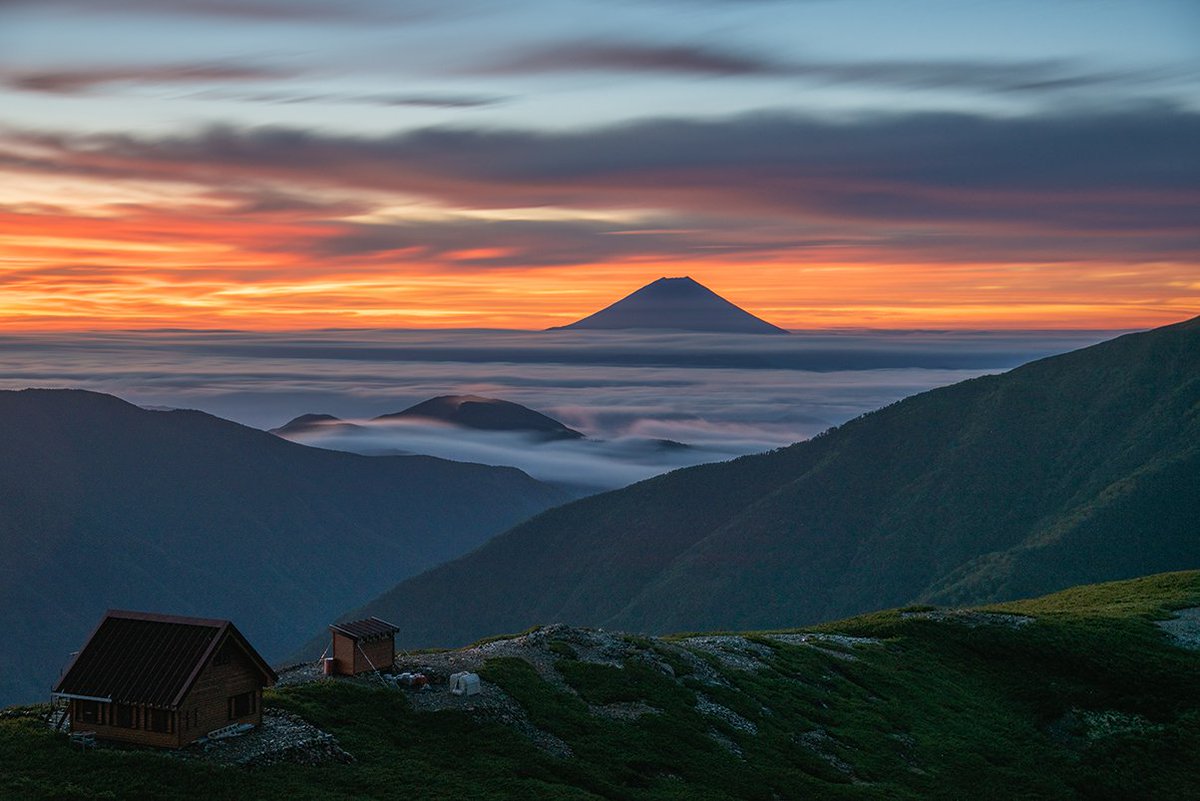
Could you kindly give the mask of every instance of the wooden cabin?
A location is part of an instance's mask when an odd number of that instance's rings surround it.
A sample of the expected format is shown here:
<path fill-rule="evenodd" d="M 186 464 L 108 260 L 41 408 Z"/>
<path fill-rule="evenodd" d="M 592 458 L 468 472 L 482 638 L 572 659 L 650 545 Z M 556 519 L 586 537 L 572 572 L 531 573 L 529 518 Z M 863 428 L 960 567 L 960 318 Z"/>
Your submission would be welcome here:
<path fill-rule="evenodd" d="M 330 625 L 332 640 L 329 672 L 336 675 L 355 675 L 366 672 L 391 670 L 394 666 L 395 650 L 395 636 L 399 628 L 376 617 L 368 619 Z"/>
<path fill-rule="evenodd" d="M 95 732 L 95 738 L 178 749 L 213 731 L 239 723 L 261 724 L 262 689 L 275 683 L 276 674 L 230 621 L 181 617 L 109 609 L 53 690 L 55 698 L 67 700 L 71 732 Z"/>

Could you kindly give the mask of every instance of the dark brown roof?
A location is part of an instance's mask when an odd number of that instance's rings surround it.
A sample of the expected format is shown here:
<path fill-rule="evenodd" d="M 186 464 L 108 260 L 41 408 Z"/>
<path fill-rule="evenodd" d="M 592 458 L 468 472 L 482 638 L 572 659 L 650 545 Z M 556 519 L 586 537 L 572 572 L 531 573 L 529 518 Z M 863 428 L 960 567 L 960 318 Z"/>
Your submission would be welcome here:
<path fill-rule="evenodd" d="M 330 625 L 330 629 L 343 634 L 355 640 L 361 640 L 394 635 L 399 628 L 376 617 L 372 617 L 367 619 Z"/>
<path fill-rule="evenodd" d="M 263 674 L 266 685 L 274 682 L 276 675 L 230 621 L 172 616 L 116 610 L 109 610 L 56 686 L 54 692 L 169 708 L 178 706 L 218 646 L 230 638 L 237 640 Z"/>

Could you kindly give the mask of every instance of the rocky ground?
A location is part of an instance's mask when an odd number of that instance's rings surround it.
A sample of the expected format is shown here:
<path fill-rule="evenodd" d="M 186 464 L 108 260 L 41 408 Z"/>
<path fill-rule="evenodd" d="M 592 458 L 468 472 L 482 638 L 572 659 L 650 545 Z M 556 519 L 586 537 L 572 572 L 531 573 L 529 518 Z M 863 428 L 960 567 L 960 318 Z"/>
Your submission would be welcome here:
<path fill-rule="evenodd" d="M 397 654 L 394 670 L 382 676 L 339 677 L 330 680 L 383 684 L 405 693 L 413 709 L 423 711 L 461 710 L 508 725 L 526 736 L 545 752 L 562 757 L 572 755 L 568 744 L 531 724 L 521 706 L 498 686 L 482 679 L 479 694 L 456 696 L 450 692 L 449 676 L 462 671 L 479 672 L 488 659 L 507 657 L 525 660 L 543 680 L 566 692 L 575 693 L 555 666 L 560 658 L 567 657 L 590 663 L 621 667 L 630 659 L 645 662 L 664 674 L 675 677 L 675 665 L 685 665 L 691 678 L 715 686 L 728 685 L 720 670 L 729 669 L 755 671 L 767 667 L 771 640 L 815 648 L 841 659 L 854 660 L 856 648 L 881 646 L 880 640 L 812 632 L 764 633 L 757 635 L 702 635 L 672 638 L 651 638 L 601 630 L 550 625 L 517 636 L 498 638 L 459 650 Z M 628 720 L 662 711 L 640 701 L 588 706 L 591 713 L 597 717 Z M 696 708 L 704 715 L 744 731 L 754 732 L 755 724 L 701 693 Z M 279 670 L 279 687 L 327 679 L 315 663 Z M 421 673 L 429 678 L 428 686 L 415 690 L 392 681 L 402 672 Z M 737 745 L 713 728 L 708 735 L 737 755 Z"/>
<path fill-rule="evenodd" d="M 1200 607 L 1192 607 L 1175 611 L 1174 617 L 1156 623 L 1160 628 L 1170 634 L 1177 644 L 1182 647 L 1194 650 L 1200 650 Z"/>
<path fill-rule="evenodd" d="M 404 693 L 414 710 L 429 712 L 457 710 L 502 723 L 522 733 L 545 752 L 564 758 L 572 754 L 566 742 L 532 724 L 520 705 L 497 685 L 482 679 L 479 694 L 456 696 L 450 692 L 449 676 L 460 671 L 479 672 L 490 658 L 519 658 L 530 664 L 541 678 L 561 690 L 575 694 L 555 665 L 563 657 L 622 668 L 630 659 L 644 662 L 671 677 L 682 664 L 693 679 L 714 686 L 726 686 L 723 670 L 757 671 L 766 668 L 774 642 L 811 647 L 842 660 L 856 661 L 862 648 L 882 647 L 881 640 L 817 632 L 765 632 L 748 635 L 711 634 L 665 638 L 635 636 L 601 630 L 552 625 L 510 637 L 498 638 L 458 650 L 397 654 L 394 670 L 381 676 L 325 678 L 318 663 L 298 665 L 279 670 L 279 687 L 322 680 L 345 681 L 386 686 Z M 199 755 L 225 763 L 266 764 L 275 761 L 351 760 L 329 736 L 294 716 L 267 709 L 262 730 L 221 743 L 212 743 Z M 989 626 L 1022 627 L 1034 621 L 1030 616 L 967 610 L 929 610 L 902 612 L 902 617 L 970 627 Z M 1185 647 L 1200 649 L 1200 608 L 1191 608 L 1157 624 Z M 753 734 L 755 724 L 701 692 L 697 698 L 697 710 L 708 718 Z M 600 718 L 631 720 L 663 711 L 641 701 L 588 706 L 590 713 Z M 1072 718 L 1072 728 L 1095 734 L 1132 725 L 1129 721 L 1079 714 Z M 840 771 L 851 773 L 835 756 L 826 732 L 815 730 L 799 737 L 806 745 Z M 430 683 L 422 689 L 407 688 L 393 679 L 403 671 L 427 675 Z M 736 755 L 737 744 L 714 728 L 708 735 Z"/>
<path fill-rule="evenodd" d="M 264 708 L 262 726 L 239 736 L 196 743 L 176 753 L 182 758 L 200 759 L 225 764 L 255 766 L 281 763 L 314 764 L 330 761 L 353 762 L 353 757 L 342 749 L 333 736 L 316 728 L 298 716 L 274 708 Z"/>
<path fill-rule="evenodd" d="M 988 625 L 998 625 L 1016 628 L 1026 625 L 1034 621 L 1033 617 L 1025 615 L 985 612 L 972 610 L 936 609 L 916 612 L 902 612 L 900 617 L 908 619 L 925 619 L 934 621 L 955 623 L 973 628 Z"/>

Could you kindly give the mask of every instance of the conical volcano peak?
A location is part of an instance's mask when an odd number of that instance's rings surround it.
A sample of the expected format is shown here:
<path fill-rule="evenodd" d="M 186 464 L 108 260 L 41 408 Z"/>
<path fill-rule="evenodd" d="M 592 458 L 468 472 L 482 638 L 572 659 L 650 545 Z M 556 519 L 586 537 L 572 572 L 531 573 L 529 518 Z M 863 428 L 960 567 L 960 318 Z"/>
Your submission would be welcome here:
<path fill-rule="evenodd" d="M 709 289 L 688 276 L 680 277 L 662 277 L 639 289 L 634 294 L 645 292 L 678 293 L 693 293 L 710 295 L 720 297 Z"/>
<path fill-rule="evenodd" d="M 778 334 L 787 332 L 747 312 L 691 278 L 685 276 L 659 278 L 611 305 L 574 323 L 550 330 L 607 330 L 646 329 L 733 333 L 765 333 Z"/>

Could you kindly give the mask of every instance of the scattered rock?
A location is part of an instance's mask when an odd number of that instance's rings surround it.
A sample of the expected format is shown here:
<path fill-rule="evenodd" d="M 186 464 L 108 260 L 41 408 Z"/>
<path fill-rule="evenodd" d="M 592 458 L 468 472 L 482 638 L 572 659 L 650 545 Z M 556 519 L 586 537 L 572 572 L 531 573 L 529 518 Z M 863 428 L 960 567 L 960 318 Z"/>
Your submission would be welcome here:
<path fill-rule="evenodd" d="M 939 622 L 949 622 L 972 628 L 989 625 L 1005 626 L 1011 628 L 1019 628 L 1035 621 L 1034 617 L 1025 615 L 953 609 L 955 610 L 930 610 L 915 612 L 901 612 L 900 616 L 905 619 L 921 619 Z"/>
<path fill-rule="evenodd" d="M 262 725 L 241 736 L 193 744 L 175 753 L 180 758 L 201 759 L 227 765 L 258 766 L 285 763 L 310 765 L 333 761 L 345 763 L 353 762 L 355 758 L 340 747 L 334 736 L 319 729 L 298 716 L 282 710 L 268 707 L 263 709 Z"/>
<path fill-rule="evenodd" d="M 795 735 L 794 740 L 802 745 L 842 774 L 853 777 L 854 773 L 853 767 L 838 756 L 835 752 L 837 741 L 823 729 L 818 728 Z"/>
<path fill-rule="evenodd" d="M 738 744 L 726 735 L 714 729 L 709 729 L 707 735 L 719 745 L 740 759 L 744 759 L 744 752 Z"/>
<path fill-rule="evenodd" d="M 771 648 L 761 643 L 754 642 L 742 636 L 734 635 L 706 635 L 683 638 L 678 643 L 688 648 L 715 656 L 723 667 L 748 671 L 754 671 L 766 667 L 766 659 L 773 655 Z"/>
<path fill-rule="evenodd" d="M 1132 733 L 1142 735 L 1162 730 L 1162 726 L 1151 722 L 1141 715 L 1120 712 L 1115 710 L 1085 710 L 1075 709 L 1074 713 L 1083 726 L 1085 738 L 1095 740 L 1112 735 Z"/>
<path fill-rule="evenodd" d="M 275 687 L 284 687 L 307 683 L 325 678 L 320 662 L 310 662 L 278 668 L 276 672 L 278 677 Z"/>
<path fill-rule="evenodd" d="M 25 718 L 46 719 L 51 712 L 50 706 L 45 703 L 40 705 L 13 707 L 0 709 L 0 720 Z"/>
<path fill-rule="evenodd" d="M 702 635 L 672 639 L 649 638 L 557 624 L 540 627 L 523 634 L 499 638 L 459 650 L 397 655 L 395 672 L 421 672 L 431 679 L 427 688 L 419 691 L 402 689 L 414 711 L 461 710 L 519 731 L 545 752 L 562 757 L 571 756 L 569 744 L 532 724 L 521 705 L 496 685 L 483 679 L 479 695 L 457 696 L 449 693 L 448 676 L 461 671 L 481 672 L 487 660 L 501 657 L 518 658 L 530 664 L 541 678 L 562 691 L 578 695 L 556 667 L 564 658 L 621 668 L 631 661 L 641 661 L 673 679 L 682 674 L 703 685 L 731 687 L 722 670 L 758 671 L 767 668 L 776 651 L 767 640 L 817 648 L 840 659 L 855 659 L 848 649 L 882 645 L 880 640 L 825 633 L 786 633 L 755 635 L 752 639 L 739 635 Z M 697 697 L 697 711 L 751 736 L 758 733 L 758 725 L 701 693 Z M 588 706 L 591 715 L 612 720 L 633 721 L 662 711 L 640 701 Z M 280 686 L 325 679 L 316 663 L 280 670 Z M 727 750 L 740 756 L 741 750 L 734 741 L 714 729 L 711 736 Z M 332 680 L 379 683 L 377 676 L 339 677 Z"/>
<path fill-rule="evenodd" d="M 663 711 L 640 701 L 634 702 L 620 702 L 601 705 L 589 705 L 589 711 L 592 715 L 613 720 L 632 721 L 649 714 L 661 714 Z"/>
<path fill-rule="evenodd" d="M 485 709 L 476 710 L 475 714 L 479 718 L 493 721 L 512 729 L 526 737 L 538 748 L 549 755 L 561 758 L 568 758 L 574 755 L 569 745 L 559 737 L 537 727 L 530 722 L 523 709 L 513 700 L 505 695 L 508 703 L 495 705 Z"/>
<path fill-rule="evenodd" d="M 696 710 L 703 714 L 720 719 L 737 730 L 756 735 L 758 731 L 757 725 L 730 709 L 713 701 L 703 694 L 697 694 Z"/>
<path fill-rule="evenodd" d="M 883 644 L 881 640 L 873 638 L 815 632 L 800 632 L 796 633 L 768 633 L 760 636 L 776 642 L 794 645 L 804 645 L 818 649 L 823 653 L 845 661 L 855 661 L 858 657 L 844 650 L 836 649 L 853 649 L 865 646 L 879 646 Z M 831 645 L 836 648 L 827 647 Z"/>
<path fill-rule="evenodd" d="M 1200 650 L 1200 607 L 1192 607 L 1176 611 L 1171 619 L 1155 622 L 1158 627 L 1169 634 L 1179 647 L 1191 650 Z"/>

